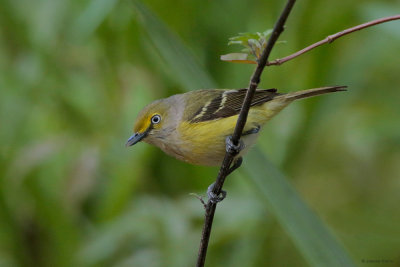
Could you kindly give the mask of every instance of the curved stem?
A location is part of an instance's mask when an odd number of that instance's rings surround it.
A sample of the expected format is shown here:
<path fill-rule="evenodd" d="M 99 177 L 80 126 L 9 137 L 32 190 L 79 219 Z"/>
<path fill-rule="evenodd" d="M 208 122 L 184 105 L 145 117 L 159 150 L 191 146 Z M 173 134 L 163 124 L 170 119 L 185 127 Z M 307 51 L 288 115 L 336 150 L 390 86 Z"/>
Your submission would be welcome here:
<path fill-rule="evenodd" d="M 382 18 L 371 21 L 339 32 L 328 36 L 324 39 L 309 46 L 300 50 L 297 52 L 285 57 L 280 59 L 276 59 L 266 64 L 267 66 L 276 65 L 280 65 L 297 57 L 303 54 L 308 52 L 313 49 L 327 43 L 331 43 L 335 40 L 341 37 L 351 33 L 357 31 L 373 26 L 379 24 L 394 20 L 399 20 L 400 18 L 400 14 L 396 15 Z"/>

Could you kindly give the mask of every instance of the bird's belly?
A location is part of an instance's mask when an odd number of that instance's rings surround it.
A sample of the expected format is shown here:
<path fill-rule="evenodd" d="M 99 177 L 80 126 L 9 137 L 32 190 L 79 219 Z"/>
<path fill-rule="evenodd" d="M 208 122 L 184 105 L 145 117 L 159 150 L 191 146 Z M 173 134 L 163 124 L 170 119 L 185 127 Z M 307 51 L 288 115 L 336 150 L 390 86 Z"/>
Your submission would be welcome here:
<path fill-rule="evenodd" d="M 210 166 L 220 166 L 226 153 L 226 137 L 232 135 L 237 118 L 232 118 L 233 122 L 230 122 L 226 119 L 205 124 L 199 123 L 195 125 L 190 125 L 191 129 L 185 132 L 186 129 L 180 129 L 181 137 L 180 139 L 182 143 L 178 146 L 184 149 L 181 150 L 182 156 L 175 155 L 175 157 L 192 164 Z M 248 150 L 256 141 L 258 133 L 243 135 L 241 139 L 245 146 L 238 156 L 241 156 L 248 152 Z M 251 129 L 255 126 L 251 124 L 246 124 L 244 132 Z M 227 122 L 227 126 L 223 124 Z M 231 127 L 227 127 L 228 124 Z"/>
<path fill-rule="evenodd" d="M 259 134 L 257 133 L 253 133 L 255 134 L 250 134 L 241 137 L 241 140 L 244 144 L 244 148 L 239 154 L 239 156 L 242 156 L 246 154 L 252 146 L 253 145 L 254 145 L 257 139 Z"/>
<path fill-rule="evenodd" d="M 176 155 L 177 158 L 192 164 L 208 166 L 217 166 L 221 165 L 226 153 L 226 147 L 225 138 L 216 142 L 211 140 L 207 140 L 202 142 L 196 142 L 192 143 L 191 149 L 183 151 L 182 155 Z M 249 149 L 256 141 L 258 134 L 256 133 L 254 134 L 250 134 L 242 137 L 241 140 L 243 142 L 244 146 L 237 157 L 245 155 Z"/>

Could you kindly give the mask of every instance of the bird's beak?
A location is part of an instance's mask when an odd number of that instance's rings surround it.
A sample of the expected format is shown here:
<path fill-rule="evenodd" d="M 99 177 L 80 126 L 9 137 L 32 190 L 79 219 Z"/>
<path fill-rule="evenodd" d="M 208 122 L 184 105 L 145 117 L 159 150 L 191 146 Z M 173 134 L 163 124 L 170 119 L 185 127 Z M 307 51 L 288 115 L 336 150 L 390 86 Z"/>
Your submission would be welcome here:
<path fill-rule="evenodd" d="M 136 133 L 130 137 L 127 141 L 125 145 L 126 147 L 131 146 L 139 142 L 145 137 L 146 137 L 147 133 L 147 131 L 143 133 Z"/>

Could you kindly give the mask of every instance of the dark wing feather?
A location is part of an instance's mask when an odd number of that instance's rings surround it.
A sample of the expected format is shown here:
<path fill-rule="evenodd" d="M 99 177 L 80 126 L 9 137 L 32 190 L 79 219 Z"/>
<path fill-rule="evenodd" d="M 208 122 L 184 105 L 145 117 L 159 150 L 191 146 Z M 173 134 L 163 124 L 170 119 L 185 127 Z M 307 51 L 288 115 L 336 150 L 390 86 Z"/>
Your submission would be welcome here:
<path fill-rule="evenodd" d="M 210 101 L 204 106 L 198 109 L 194 114 L 190 120 L 193 123 L 201 122 L 206 121 L 224 118 L 239 114 L 245 97 L 246 95 L 247 89 L 240 89 L 238 90 L 222 90 L 213 96 L 212 100 Z M 256 91 L 251 103 L 251 106 L 255 106 L 260 105 L 273 99 L 275 96 L 280 95 L 276 89 L 267 89 L 265 90 L 256 90 Z"/>

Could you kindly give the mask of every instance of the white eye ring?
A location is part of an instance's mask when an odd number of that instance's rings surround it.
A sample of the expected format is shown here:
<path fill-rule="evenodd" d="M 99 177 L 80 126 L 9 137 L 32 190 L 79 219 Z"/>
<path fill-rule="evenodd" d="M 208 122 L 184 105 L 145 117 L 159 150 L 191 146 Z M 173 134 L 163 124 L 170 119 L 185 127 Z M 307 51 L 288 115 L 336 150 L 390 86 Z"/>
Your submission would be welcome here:
<path fill-rule="evenodd" d="M 157 124 L 160 123 L 161 119 L 161 116 L 157 114 L 153 116 L 152 115 L 151 121 L 153 124 Z"/>

